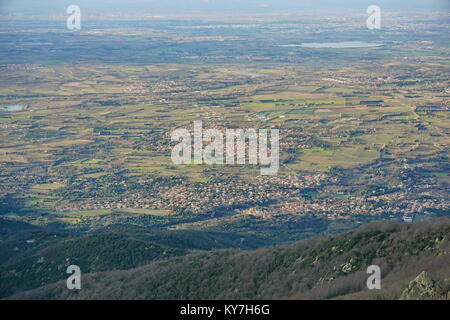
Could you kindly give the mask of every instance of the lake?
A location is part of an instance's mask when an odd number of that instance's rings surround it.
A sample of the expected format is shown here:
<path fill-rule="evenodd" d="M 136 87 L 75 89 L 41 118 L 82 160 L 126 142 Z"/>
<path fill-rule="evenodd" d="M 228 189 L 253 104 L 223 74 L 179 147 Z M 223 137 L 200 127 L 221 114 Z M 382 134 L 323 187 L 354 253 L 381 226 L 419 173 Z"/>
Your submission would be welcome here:
<path fill-rule="evenodd" d="M 295 44 L 282 45 L 282 47 L 292 47 L 313 48 L 335 48 L 339 49 L 346 48 L 364 48 L 379 47 L 383 45 L 382 43 L 375 43 L 359 41 L 345 41 L 343 42 L 335 42 L 313 43 L 314 42 L 309 43 Z"/>
<path fill-rule="evenodd" d="M 8 106 L 4 106 L 0 107 L 0 109 L 8 111 L 19 111 L 23 110 L 24 107 L 21 105 L 10 105 Z"/>

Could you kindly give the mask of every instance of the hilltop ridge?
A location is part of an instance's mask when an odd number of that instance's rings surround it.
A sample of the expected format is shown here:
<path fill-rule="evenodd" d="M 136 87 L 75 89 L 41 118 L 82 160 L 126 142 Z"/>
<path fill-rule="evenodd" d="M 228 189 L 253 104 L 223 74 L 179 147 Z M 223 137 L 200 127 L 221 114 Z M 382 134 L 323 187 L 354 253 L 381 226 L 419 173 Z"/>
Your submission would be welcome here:
<path fill-rule="evenodd" d="M 408 284 L 424 270 L 438 281 L 444 293 L 450 291 L 450 218 L 441 218 L 433 221 L 409 224 L 403 223 L 381 222 L 372 223 L 356 230 L 333 236 L 317 237 L 291 244 L 261 248 L 253 251 L 223 250 L 195 253 L 154 262 L 134 269 L 90 274 L 83 277 L 83 288 L 78 292 L 72 292 L 66 289 L 63 281 L 10 297 L 14 299 L 283 299 L 399 299 Z M 382 273 L 382 290 L 368 290 L 366 286 L 367 267 L 374 264 L 380 266 Z"/>

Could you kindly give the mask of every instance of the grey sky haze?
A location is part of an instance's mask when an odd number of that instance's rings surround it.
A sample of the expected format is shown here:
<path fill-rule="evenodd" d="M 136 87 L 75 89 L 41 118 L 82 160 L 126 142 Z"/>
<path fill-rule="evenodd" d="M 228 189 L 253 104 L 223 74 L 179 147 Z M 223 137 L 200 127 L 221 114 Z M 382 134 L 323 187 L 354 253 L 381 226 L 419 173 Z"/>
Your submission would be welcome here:
<path fill-rule="evenodd" d="M 0 0 L 0 13 L 4 14 L 17 13 L 41 14 L 57 12 L 71 4 L 77 5 L 87 10 L 98 13 L 142 12 L 167 13 L 190 13 L 194 12 L 205 13 L 268 13 L 281 11 L 322 10 L 355 9 L 363 9 L 374 3 L 385 9 L 404 10 L 416 9 L 431 10 L 448 10 L 450 1 L 446 0 Z"/>

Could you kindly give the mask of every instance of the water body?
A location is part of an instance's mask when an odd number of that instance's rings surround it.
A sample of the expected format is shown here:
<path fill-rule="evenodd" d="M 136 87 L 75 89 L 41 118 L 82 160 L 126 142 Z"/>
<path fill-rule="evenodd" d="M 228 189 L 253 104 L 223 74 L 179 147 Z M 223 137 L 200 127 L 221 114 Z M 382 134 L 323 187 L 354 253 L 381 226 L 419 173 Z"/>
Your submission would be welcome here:
<path fill-rule="evenodd" d="M 238 71 L 234 72 L 235 74 L 240 75 L 254 77 L 258 76 L 257 74 L 245 71 Z"/>
<path fill-rule="evenodd" d="M 24 107 L 21 105 L 8 105 L 10 106 L 6 106 L 0 107 L 0 109 L 7 111 L 19 111 L 23 110 Z"/>
<path fill-rule="evenodd" d="M 282 45 L 282 47 L 292 47 L 313 48 L 334 48 L 338 49 L 347 48 L 367 48 L 378 47 L 383 46 L 383 43 L 377 43 L 358 41 L 346 41 L 342 42 L 337 42 L 315 43 L 310 43 L 294 44 Z"/>

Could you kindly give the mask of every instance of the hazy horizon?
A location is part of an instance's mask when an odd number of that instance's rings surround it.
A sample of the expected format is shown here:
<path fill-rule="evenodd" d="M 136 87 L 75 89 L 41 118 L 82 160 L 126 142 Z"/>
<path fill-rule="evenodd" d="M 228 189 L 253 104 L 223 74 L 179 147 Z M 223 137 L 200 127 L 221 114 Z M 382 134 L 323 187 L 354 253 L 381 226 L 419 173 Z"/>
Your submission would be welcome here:
<path fill-rule="evenodd" d="M 430 0 L 425 2 L 421 0 L 396 0 L 392 1 L 384 0 L 345 0 L 341 1 L 323 0 L 164 0 L 131 0 L 127 1 L 119 0 L 48 0 L 44 3 L 38 0 L 2 0 L 0 4 L 0 13 L 4 15 L 13 14 L 52 14 L 66 8 L 73 3 L 95 14 L 103 12 L 107 14 L 128 13 L 172 13 L 176 14 L 191 13 L 208 13 L 212 14 L 229 13 L 271 13 L 285 11 L 317 10 L 324 11 L 329 10 L 364 9 L 373 4 L 377 5 L 386 10 L 410 10 L 414 9 L 435 10 L 449 10 L 449 2 L 445 0 Z"/>

